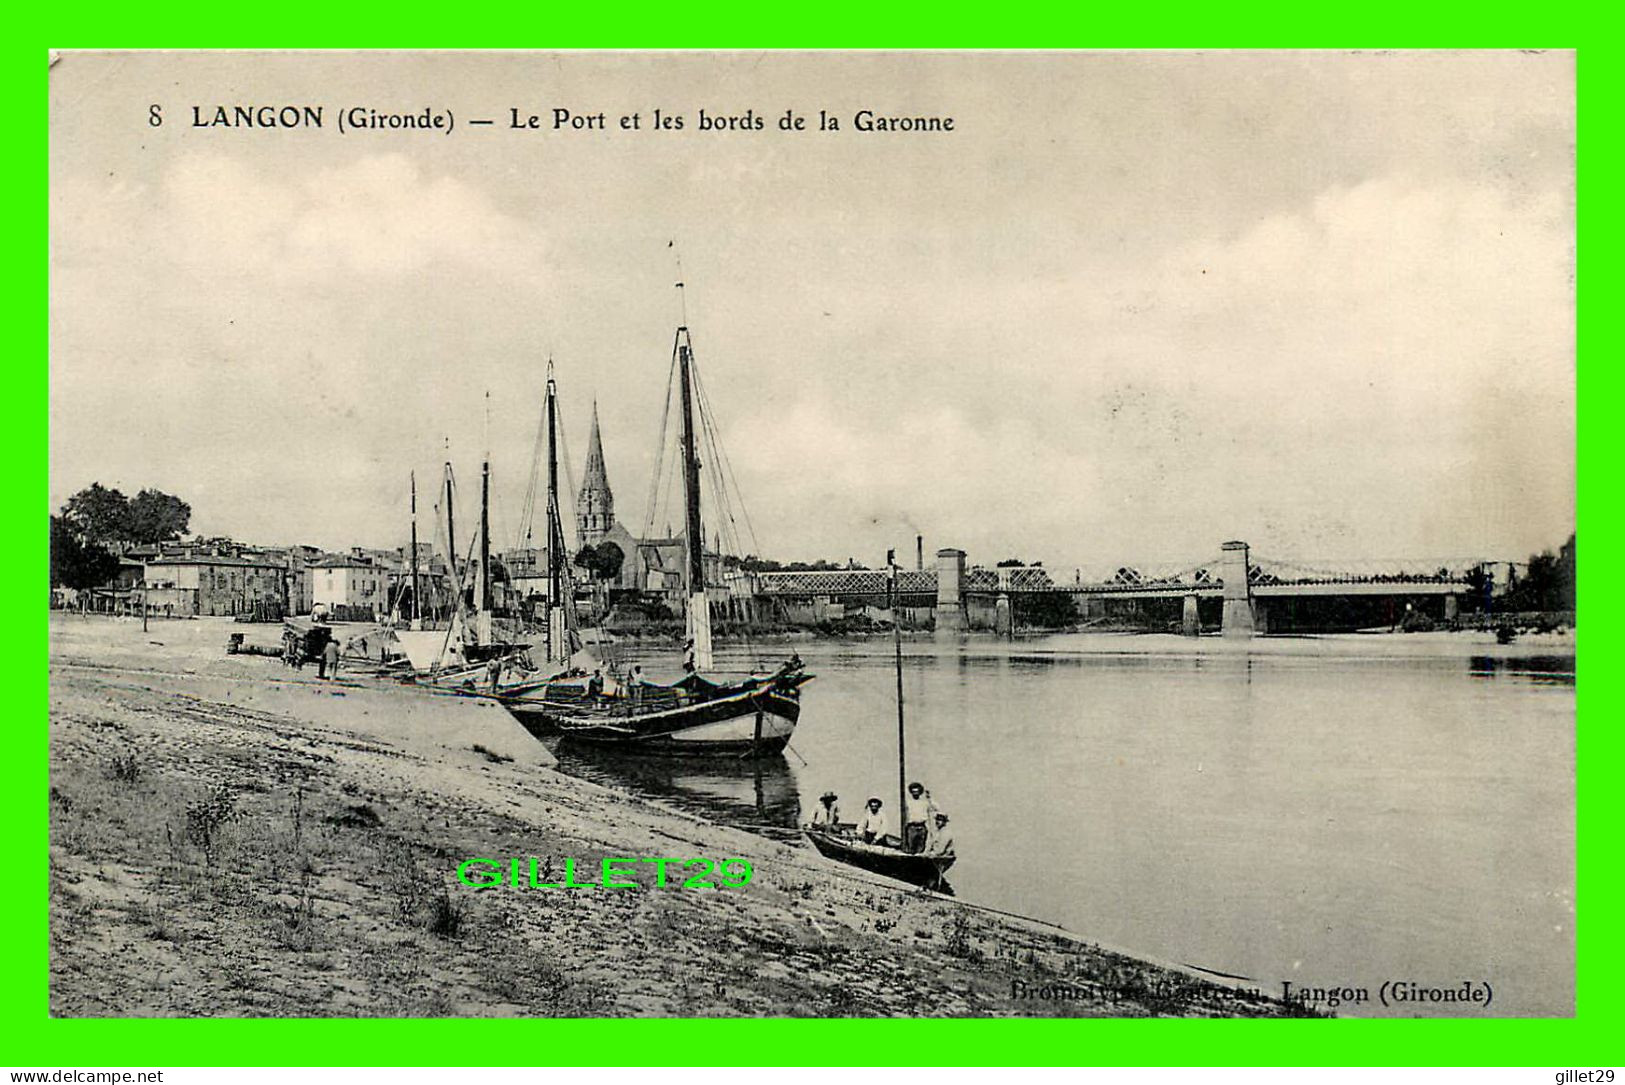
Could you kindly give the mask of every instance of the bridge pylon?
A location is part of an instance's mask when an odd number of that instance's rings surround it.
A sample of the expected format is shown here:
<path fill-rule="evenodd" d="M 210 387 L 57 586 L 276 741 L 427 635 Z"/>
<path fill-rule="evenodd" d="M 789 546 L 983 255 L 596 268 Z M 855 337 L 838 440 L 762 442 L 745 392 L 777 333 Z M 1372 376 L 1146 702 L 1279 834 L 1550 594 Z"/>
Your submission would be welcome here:
<path fill-rule="evenodd" d="M 1247 543 L 1233 540 L 1222 543 L 1220 568 L 1223 584 L 1222 634 L 1229 638 L 1250 638 L 1256 633 L 1256 625 L 1250 578 L 1249 549 Z"/>
<path fill-rule="evenodd" d="M 947 634 L 956 635 L 965 631 L 967 620 L 962 588 L 966 569 L 966 552 L 952 548 L 944 548 L 937 551 L 937 604 L 935 612 L 935 629 L 938 635 Z"/>
<path fill-rule="evenodd" d="M 1014 638 L 1014 622 L 1013 607 L 1011 597 L 1008 593 L 1002 592 L 997 596 L 995 603 L 995 630 L 998 635 L 1007 638 Z"/>
<path fill-rule="evenodd" d="M 1182 634 L 1186 636 L 1199 636 L 1201 631 L 1198 601 L 1198 597 L 1194 592 L 1185 595 L 1183 602 L 1182 617 Z"/>

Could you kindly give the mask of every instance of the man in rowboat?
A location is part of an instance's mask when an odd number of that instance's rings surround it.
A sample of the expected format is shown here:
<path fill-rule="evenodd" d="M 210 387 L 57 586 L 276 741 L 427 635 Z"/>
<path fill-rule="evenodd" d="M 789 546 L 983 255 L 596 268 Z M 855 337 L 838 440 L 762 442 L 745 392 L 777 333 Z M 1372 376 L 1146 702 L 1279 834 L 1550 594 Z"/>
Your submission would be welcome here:
<path fill-rule="evenodd" d="M 820 798 L 820 806 L 814 810 L 810 824 L 812 828 L 828 830 L 832 832 L 836 830 L 839 822 L 839 813 L 838 808 L 835 804 L 838 797 L 833 791 L 827 791 Z"/>
<path fill-rule="evenodd" d="M 857 836 L 865 843 L 877 843 L 885 837 L 888 826 L 885 817 L 882 813 L 882 799 L 872 796 L 868 801 L 865 813 L 857 826 Z"/>
<path fill-rule="evenodd" d="M 947 826 L 949 818 L 945 813 L 937 812 L 934 818 L 934 826 L 924 854 L 934 857 L 945 857 L 954 855 L 954 843 L 952 835 Z"/>
<path fill-rule="evenodd" d="M 917 854 L 925 850 L 928 835 L 938 811 L 930 795 L 919 781 L 908 784 L 903 834 L 905 851 Z"/>

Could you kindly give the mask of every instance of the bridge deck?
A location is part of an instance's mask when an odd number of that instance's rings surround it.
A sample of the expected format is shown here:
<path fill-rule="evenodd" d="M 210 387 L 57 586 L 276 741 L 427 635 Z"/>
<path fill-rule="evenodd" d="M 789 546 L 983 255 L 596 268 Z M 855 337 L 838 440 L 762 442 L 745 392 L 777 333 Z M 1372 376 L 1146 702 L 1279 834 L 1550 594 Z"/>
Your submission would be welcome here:
<path fill-rule="evenodd" d="M 1195 584 L 1163 583 L 1056 583 L 1035 578 L 1013 579 L 1004 583 L 967 577 L 961 590 L 964 595 L 1019 594 L 1063 594 L 1123 598 L 1222 597 L 1223 581 L 1212 580 Z M 1254 597 L 1319 596 L 1449 595 L 1465 593 L 1473 589 L 1466 581 L 1396 577 L 1388 578 L 1255 583 L 1250 591 Z M 837 573 L 760 574 L 761 594 L 774 595 L 885 598 L 888 592 L 885 574 L 862 571 L 844 571 Z M 899 590 L 902 595 L 936 594 L 935 576 L 927 574 L 933 583 L 923 584 L 917 570 Z"/>
<path fill-rule="evenodd" d="M 1255 597 L 1450 595 L 1467 593 L 1472 587 L 1464 582 L 1444 581 L 1392 581 L 1388 582 L 1314 582 L 1253 585 L 1250 593 Z M 1053 589 L 1076 595 L 1116 598 L 1181 598 L 1188 595 L 1203 597 L 1223 597 L 1222 585 L 1183 586 L 1171 585 L 1084 585 Z"/>

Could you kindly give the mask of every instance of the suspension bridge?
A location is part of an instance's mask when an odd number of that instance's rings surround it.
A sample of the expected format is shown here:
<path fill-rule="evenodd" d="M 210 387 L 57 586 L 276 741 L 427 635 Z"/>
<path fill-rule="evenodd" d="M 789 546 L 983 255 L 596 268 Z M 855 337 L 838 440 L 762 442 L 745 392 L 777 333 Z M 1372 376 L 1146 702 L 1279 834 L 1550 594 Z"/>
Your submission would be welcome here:
<path fill-rule="evenodd" d="M 1226 635 L 1247 636 L 1266 631 L 1272 599 L 1376 596 L 1403 599 L 1442 597 L 1442 617 L 1455 619 L 1459 596 L 1483 588 L 1483 570 L 1502 569 L 1491 578 L 1503 589 L 1511 581 L 1513 562 L 1477 557 L 1418 560 L 1308 561 L 1253 555 L 1245 542 L 1223 542 L 1217 554 L 1200 560 L 1117 566 L 1111 570 L 1078 571 L 1069 579 L 1041 566 L 968 567 L 965 552 L 952 548 L 938 549 L 934 567 L 898 570 L 896 591 L 903 602 L 933 606 L 938 630 L 967 629 L 971 610 L 992 603 L 997 628 L 1007 628 L 1012 599 L 1024 595 L 1069 595 L 1081 602 L 1091 599 L 1183 599 L 1185 631 L 1194 632 L 1201 598 L 1223 599 L 1222 630 Z M 749 574 L 749 593 L 769 599 L 841 599 L 882 605 L 890 596 L 891 578 L 888 570 L 846 569 Z"/>

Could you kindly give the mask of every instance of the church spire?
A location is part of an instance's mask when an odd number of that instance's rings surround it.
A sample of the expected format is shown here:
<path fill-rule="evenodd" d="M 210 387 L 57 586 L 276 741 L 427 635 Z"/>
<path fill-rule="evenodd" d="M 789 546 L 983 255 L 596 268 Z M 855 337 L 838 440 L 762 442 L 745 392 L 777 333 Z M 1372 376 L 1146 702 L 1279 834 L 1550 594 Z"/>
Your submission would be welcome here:
<path fill-rule="evenodd" d="M 602 448 L 600 426 L 596 403 L 594 399 L 592 425 L 584 477 L 577 504 L 578 536 L 582 545 L 595 545 L 602 541 L 614 521 L 613 496 L 610 487 Z"/>
<path fill-rule="evenodd" d="M 583 488 L 584 493 L 590 489 L 598 489 L 608 494 L 609 488 L 601 441 L 601 433 L 596 401 L 594 399 L 591 432 Z"/>

